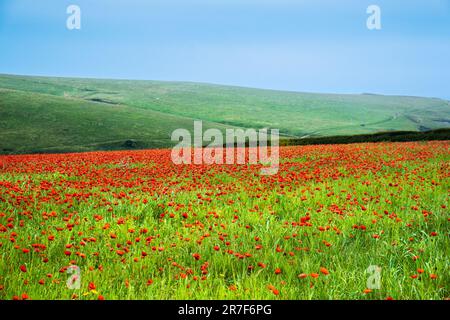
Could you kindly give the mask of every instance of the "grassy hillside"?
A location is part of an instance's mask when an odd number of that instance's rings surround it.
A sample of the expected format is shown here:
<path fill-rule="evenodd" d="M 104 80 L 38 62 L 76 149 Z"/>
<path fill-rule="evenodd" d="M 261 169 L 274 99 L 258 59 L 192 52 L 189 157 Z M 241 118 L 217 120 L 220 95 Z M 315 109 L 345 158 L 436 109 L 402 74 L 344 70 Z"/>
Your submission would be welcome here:
<path fill-rule="evenodd" d="M 208 122 L 205 126 L 223 129 L 231 126 L 261 128 L 265 127 L 279 128 L 281 132 L 294 138 L 342 135 L 365 134 L 396 130 L 419 131 L 450 127 L 450 101 L 429 98 L 371 95 L 342 95 L 287 92 L 195 83 L 146 81 L 79 79 L 0 75 L 0 152 L 6 153 L 108 149 L 159 147 L 171 146 L 170 133 L 176 128 L 192 129 L 192 119 L 201 119 Z"/>
<path fill-rule="evenodd" d="M 192 119 L 166 114 L 148 109 L 141 109 L 130 107 L 126 105 L 113 105 L 86 101 L 81 99 L 60 97 L 47 94 L 11 90 L 6 89 L 0 89 L 0 150 L 5 153 L 52 152 L 106 150 L 141 148 L 161 148 L 173 145 L 170 139 L 172 131 L 178 128 L 185 128 L 192 130 L 193 126 Z M 202 127 L 225 129 L 224 125 L 205 122 Z"/>

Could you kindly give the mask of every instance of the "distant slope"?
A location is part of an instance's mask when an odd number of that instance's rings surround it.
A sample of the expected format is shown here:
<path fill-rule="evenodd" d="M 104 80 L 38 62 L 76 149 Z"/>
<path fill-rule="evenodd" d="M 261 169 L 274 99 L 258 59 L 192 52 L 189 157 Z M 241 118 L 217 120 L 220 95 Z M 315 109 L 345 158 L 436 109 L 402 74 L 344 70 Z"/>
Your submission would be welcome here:
<path fill-rule="evenodd" d="M 0 75 L 0 152 L 34 152 L 46 150 L 61 151 L 128 148 L 131 144 L 135 147 L 164 147 L 172 145 L 169 134 L 176 128 L 192 129 L 192 119 L 201 119 L 209 122 L 207 126 L 223 129 L 231 126 L 261 128 L 278 128 L 284 134 L 296 138 L 322 136 L 364 134 L 396 130 L 419 131 L 441 128 L 450 128 L 450 102 L 440 99 L 413 97 L 373 95 L 372 94 L 354 95 L 320 94 L 288 92 L 196 83 L 176 82 L 58 78 Z"/>
<path fill-rule="evenodd" d="M 0 153 L 60 152 L 75 151 L 110 150 L 140 148 L 158 148 L 169 147 L 175 144 L 170 141 L 172 131 L 178 128 L 184 128 L 192 130 L 193 124 L 191 119 L 150 110 L 133 108 L 125 105 L 115 105 L 92 102 L 74 98 L 67 98 L 39 93 L 0 89 Z M 212 127 L 224 130 L 227 126 L 205 122 L 202 126 L 206 129 Z"/>

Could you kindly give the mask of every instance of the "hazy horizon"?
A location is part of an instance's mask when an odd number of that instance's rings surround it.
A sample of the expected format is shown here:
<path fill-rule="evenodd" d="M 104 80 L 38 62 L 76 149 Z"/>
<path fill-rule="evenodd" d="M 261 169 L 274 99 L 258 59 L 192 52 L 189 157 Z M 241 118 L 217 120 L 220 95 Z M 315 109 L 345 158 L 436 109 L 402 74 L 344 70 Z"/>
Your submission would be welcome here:
<path fill-rule="evenodd" d="M 224 83 L 204 82 L 200 81 L 180 80 L 168 80 L 148 79 L 144 78 L 140 79 L 124 78 L 111 78 L 97 77 L 75 76 L 62 76 L 34 74 L 16 74 L 4 73 L 0 72 L 0 76 L 4 75 L 6 76 L 29 77 L 56 78 L 66 78 L 94 80 L 98 80 L 137 81 L 157 82 L 188 83 L 192 83 L 217 86 L 232 87 L 251 89 L 272 91 L 287 92 L 296 93 L 319 94 L 342 95 L 371 95 L 407 97 L 427 98 L 434 99 L 438 99 L 445 100 L 450 102 L 450 98 L 445 98 L 433 96 L 402 95 L 400 94 L 387 94 L 375 92 L 350 92 L 346 93 L 338 92 L 326 92 L 294 90 L 279 89 L 259 87 L 240 85 L 230 84 Z"/>

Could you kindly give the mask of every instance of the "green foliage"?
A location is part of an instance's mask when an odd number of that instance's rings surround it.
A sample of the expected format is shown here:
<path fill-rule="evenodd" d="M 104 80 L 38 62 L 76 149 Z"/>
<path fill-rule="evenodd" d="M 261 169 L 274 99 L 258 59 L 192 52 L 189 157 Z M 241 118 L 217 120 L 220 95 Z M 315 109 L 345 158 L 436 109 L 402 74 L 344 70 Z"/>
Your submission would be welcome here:
<path fill-rule="evenodd" d="M 196 83 L 146 81 L 58 78 L 0 75 L 0 153 L 64 152 L 75 151 L 156 148 L 173 146 L 170 135 L 175 128 L 192 129 L 194 119 L 204 120 L 204 128 L 214 127 L 222 130 L 232 127 L 255 128 L 277 128 L 284 137 L 295 139 L 326 136 L 365 134 L 397 130 L 418 131 L 450 127 L 450 102 L 440 99 L 398 96 L 317 94 L 276 91 Z"/>

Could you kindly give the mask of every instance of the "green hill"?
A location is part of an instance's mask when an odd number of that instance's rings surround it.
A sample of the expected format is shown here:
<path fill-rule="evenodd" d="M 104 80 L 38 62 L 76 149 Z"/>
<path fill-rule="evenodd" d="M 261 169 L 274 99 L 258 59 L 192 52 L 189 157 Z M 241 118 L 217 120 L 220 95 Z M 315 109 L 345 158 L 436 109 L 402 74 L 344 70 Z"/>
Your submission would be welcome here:
<path fill-rule="evenodd" d="M 169 136 L 175 128 L 192 129 L 194 119 L 204 120 L 204 128 L 215 127 L 222 130 L 228 127 L 278 128 L 282 134 L 295 138 L 363 134 L 397 130 L 418 131 L 450 127 L 450 101 L 433 98 L 374 95 L 370 94 L 350 95 L 300 93 L 185 82 L 174 82 L 61 78 L 0 75 L 0 153 L 48 152 L 167 147 L 173 145 Z"/>

